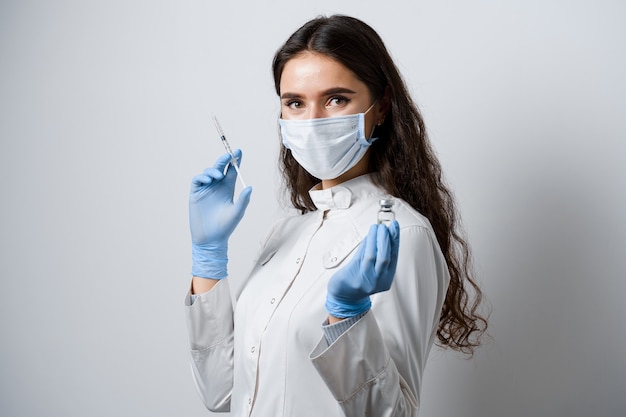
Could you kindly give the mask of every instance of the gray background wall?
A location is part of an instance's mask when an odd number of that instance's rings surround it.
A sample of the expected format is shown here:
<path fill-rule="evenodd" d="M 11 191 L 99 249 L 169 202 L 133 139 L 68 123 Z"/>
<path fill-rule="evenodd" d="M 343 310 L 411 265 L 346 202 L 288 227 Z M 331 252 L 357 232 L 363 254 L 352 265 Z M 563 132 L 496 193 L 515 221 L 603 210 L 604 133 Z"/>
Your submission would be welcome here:
<path fill-rule="evenodd" d="M 196 394 L 187 363 L 187 345 L 182 300 L 188 284 L 190 264 L 187 210 L 188 181 L 223 152 L 209 116 L 216 113 L 233 145 L 244 149 L 243 174 L 255 190 L 247 215 L 231 240 L 232 280 L 241 280 L 268 224 L 279 214 L 281 198 L 276 170 L 278 101 L 272 90 L 270 66 L 273 53 L 292 31 L 317 14 L 346 13 L 361 18 L 378 30 L 394 56 L 426 118 L 430 135 L 459 201 L 484 289 L 492 305 L 491 341 L 469 362 L 450 352 L 434 350 L 424 379 L 422 416 L 618 416 L 626 410 L 625 252 L 626 246 L 626 113 L 625 3 L 620 1 L 359 1 L 271 2 L 147 1 L 1 1 L 0 6 L 0 279 L 0 414 L 4 416 L 207 416 Z"/>

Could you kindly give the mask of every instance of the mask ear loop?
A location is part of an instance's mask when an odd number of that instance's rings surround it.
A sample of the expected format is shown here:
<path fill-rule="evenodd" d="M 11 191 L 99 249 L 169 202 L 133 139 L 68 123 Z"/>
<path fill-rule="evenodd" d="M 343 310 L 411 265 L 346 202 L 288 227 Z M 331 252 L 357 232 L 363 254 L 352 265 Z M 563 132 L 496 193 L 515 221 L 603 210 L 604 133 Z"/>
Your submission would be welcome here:
<path fill-rule="evenodd" d="M 376 127 L 377 126 L 378 126 L 383 123 L 377 123 L 379 124 L 374 124 L 369 134 L 366 138 L 367 141 L 369 142 L 372 137 L 373 134 Z M 365 115 L 374 107 L 378 100 L 377 98 L 372 104 L 363 114 L 363 118 L 365 118 Z"/>
<path fill-rule="evenodd" d="M 376 124 L 374 124 L 371 130 L 369 135 L 368 135 L 367 139 L 369 142 L 372 138 L 373 134 L 375 130 L 378 125 Z M 372 141 L 370 143 L 374 141 L 372 139 Z"/>
<path fill-rule="evenodd" d="M 372 108 L 373 108 L 376 103 L 377 103 L 378 99 L 376 99 L 371 105 L 364 113 L 365 116 Z"/>

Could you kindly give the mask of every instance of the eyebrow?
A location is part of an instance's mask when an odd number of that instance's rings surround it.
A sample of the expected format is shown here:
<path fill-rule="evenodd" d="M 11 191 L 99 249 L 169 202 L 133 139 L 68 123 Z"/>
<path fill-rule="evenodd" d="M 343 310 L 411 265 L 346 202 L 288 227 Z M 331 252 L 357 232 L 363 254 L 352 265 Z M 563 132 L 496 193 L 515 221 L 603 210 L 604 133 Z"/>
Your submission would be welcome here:
<path fill-rule="evenodd" d="M 355 94 L 356 92 L 350 89 L 342 87 L 333 87 L 322 92 L 322 96 L 327 96 L 337 94 Z M 299 98 L 303 97 L 299 94 L 295 93 L 286 92 L 281 94 L 281 99 L 288 99 Z"/>

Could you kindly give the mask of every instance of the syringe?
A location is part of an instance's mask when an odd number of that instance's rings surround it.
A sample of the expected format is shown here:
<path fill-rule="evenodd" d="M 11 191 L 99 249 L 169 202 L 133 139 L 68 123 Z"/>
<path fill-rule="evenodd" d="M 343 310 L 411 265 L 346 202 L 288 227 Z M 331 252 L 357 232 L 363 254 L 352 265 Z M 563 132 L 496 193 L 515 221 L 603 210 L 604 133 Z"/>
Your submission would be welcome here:
<path fill-rule="evenodd" d="M 215 115 L 213 115 L 213 119 L 217 130 L 223 144 L 226 150 L 230 154 L 231 158 L 230 162 L 236 170 L 238 177 L 242 185 L 245 189 L 246 185 L 238 167 L 237 160 L 228 142 L 218 121 Z"/>

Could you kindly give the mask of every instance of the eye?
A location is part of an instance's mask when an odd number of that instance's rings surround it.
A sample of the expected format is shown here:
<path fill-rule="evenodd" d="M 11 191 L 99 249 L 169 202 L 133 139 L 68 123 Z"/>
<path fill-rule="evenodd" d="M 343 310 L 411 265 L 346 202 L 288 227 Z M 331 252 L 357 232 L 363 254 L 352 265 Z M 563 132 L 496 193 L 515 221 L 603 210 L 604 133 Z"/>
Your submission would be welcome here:
<path fill-rule="evenodd" d="M 347 105 L 350 101 L 351 100 L 344 96 L 333 96 L 331 97 L 330 97 L 326 105 L 328 107 L 339 107 Z"/>
<path fill-rule="evenodd" d="M 296 110 L 301 108 L 302 106 L 302 102 L 299 100 L 294 99 L 290 99 L 283 102 L 283 106 L 290 108 L 288 109 Z"/>

